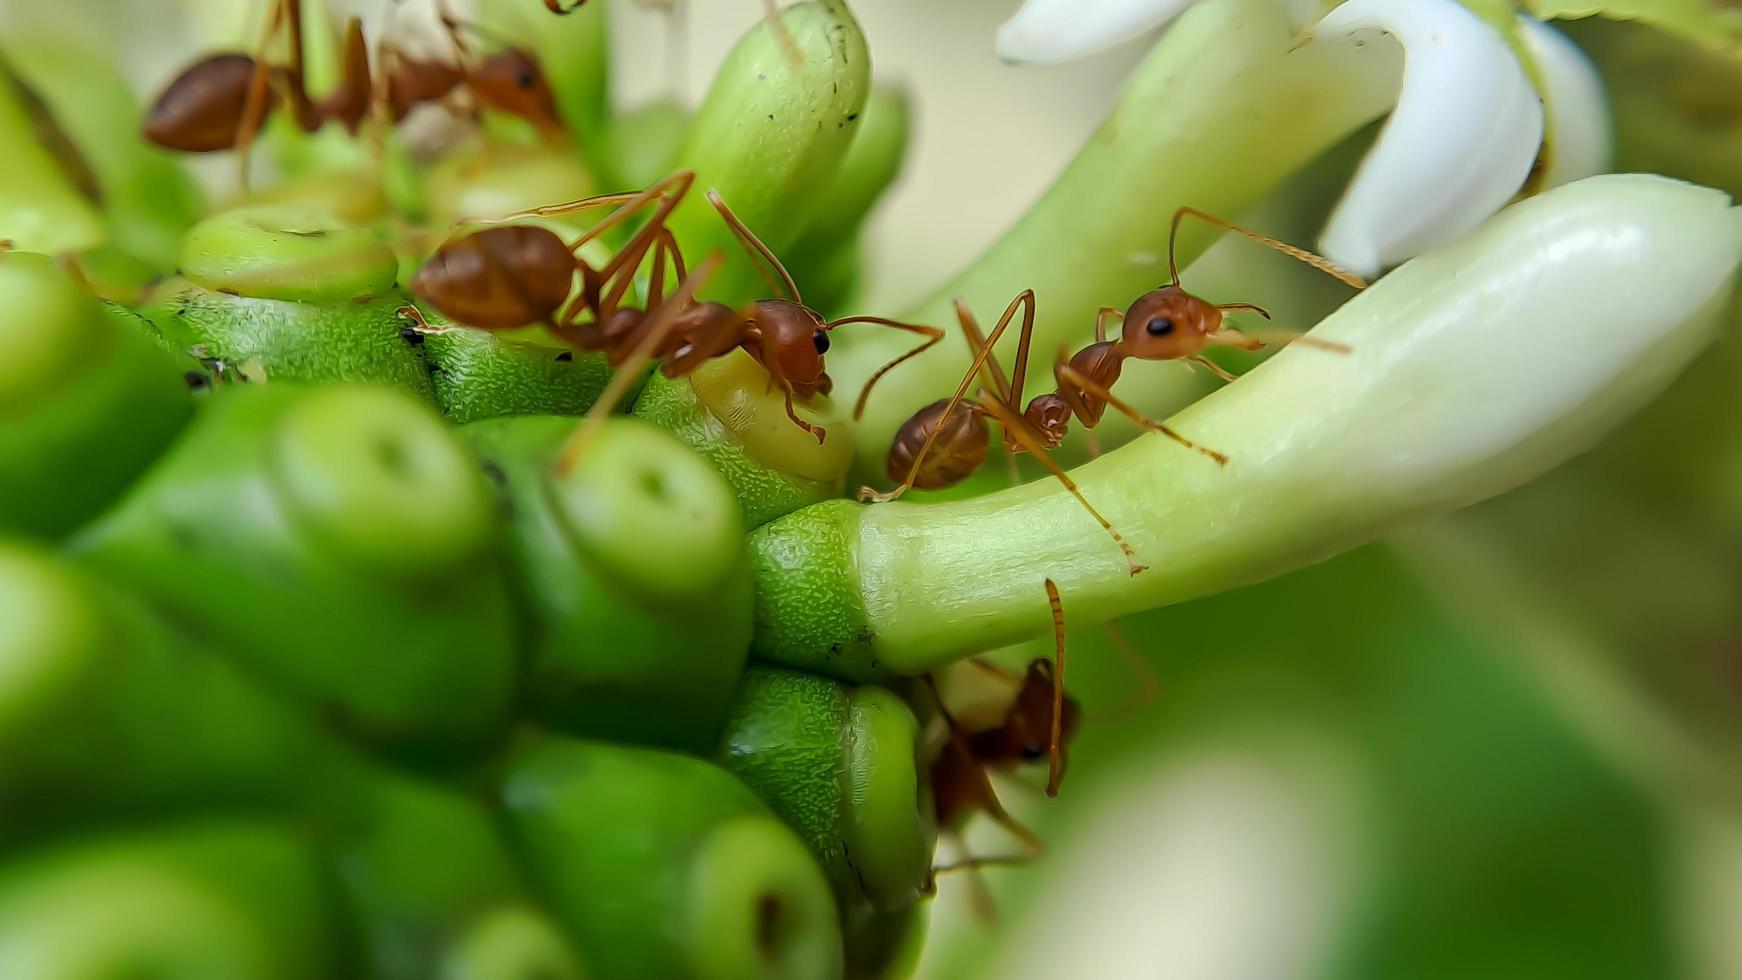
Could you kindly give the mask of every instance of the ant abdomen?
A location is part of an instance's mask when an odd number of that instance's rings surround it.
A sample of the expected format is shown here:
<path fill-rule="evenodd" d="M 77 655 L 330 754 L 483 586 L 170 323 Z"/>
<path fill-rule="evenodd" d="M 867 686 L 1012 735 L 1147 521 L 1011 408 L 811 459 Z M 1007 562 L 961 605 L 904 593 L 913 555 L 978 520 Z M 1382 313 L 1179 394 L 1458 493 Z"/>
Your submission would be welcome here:
<path fill-rule="evenodd" d="M 249 87 L 256 71 L 255 59 L 246 54 L 232 52 L 210 55 L 195 62 L 173 79 L 149 111 L 143 129 L 144 136 L 155 145 L 183 152 L 210 152 L 232 149 L 237 143 L 247 111 Z M 262 114 L 270 109 L 274 94 L 269 92 Z"/>
<path fill-rule="evenodd" d="M 444 242 L 413 277 L 411 291 L 452 321 L 484 329 L 509 329 L 552 321 L 568 299 L 577 265 L 569 246 L 550 229 L 531 225 L 499 225 Z"/>
<path fill-rule="evenodd" d="M 892 480 L 899 482 L 911 478 L 911 486 L 921 490 L 939 489 L 955 485 L 977 471 L 987 458 L 990 441 L 989 433 L 979 411 L 970 402 L 962 402 L 946 415 L 949 400 L 939 400 L 919 409 L 902 427 L 892 443 L 887 463 L 887 473 Z M 916 471 L 913 464 L 936 429 L 934 450 L 923 457 Z"/>

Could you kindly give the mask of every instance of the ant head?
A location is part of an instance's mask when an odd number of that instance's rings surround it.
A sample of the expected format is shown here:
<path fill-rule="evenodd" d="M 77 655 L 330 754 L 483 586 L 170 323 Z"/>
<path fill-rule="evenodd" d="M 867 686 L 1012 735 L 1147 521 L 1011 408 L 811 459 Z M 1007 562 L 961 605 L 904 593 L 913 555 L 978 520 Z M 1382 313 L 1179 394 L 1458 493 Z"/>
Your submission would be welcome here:
<path fill-rule="evenodd" d="M 798 303 L 779 299 L 770 299 L 757 302 L 757 322 L 760 330 L 765 366 L 785 381 L 802 397 L 825 390 L 828 383 L 824 367 L 824 356 L 830 345 L 827 323 L 818 313 Z"/>
<path fill-rule="evenodd" d="M 545 131 L 553 131 L 562 127 L 553 92 L 539 63 L 531 53 L 521 48 L 510 47 L 487 56 L 472 73 L 470 86 L 479 99 L 495 108 L 526 120 Z"/>
<path fill-rule="evenodd" d="M 1146 360 L 1163 360 L 1184 357 L 1197 353 L 1204 347 L 1207 336 L 1220 329 L 1224 315 L 1218 307 L 1185 291 L 1177 285 L 1167 285 L 1146 293 L 1133 302 L 1124 315 L 1121 341 L 1130 355 Z"/>

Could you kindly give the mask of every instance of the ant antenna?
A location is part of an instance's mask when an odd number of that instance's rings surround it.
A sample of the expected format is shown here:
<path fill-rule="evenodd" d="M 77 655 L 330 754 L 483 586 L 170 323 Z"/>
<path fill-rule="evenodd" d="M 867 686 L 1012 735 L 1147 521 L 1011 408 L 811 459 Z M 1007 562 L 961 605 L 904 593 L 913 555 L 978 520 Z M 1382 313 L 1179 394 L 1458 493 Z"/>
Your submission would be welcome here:
<path fill-rule="evenodd" d="M 785 292 L 781 297 L 803 305 L 802 295 L 793 279 L 778 258 L 742 221 L 731 209 L 717 190 L 711 189 L 706 194 L 707 198 L 757 265 L 759 272 L 770 287 L 777 293 Z"/>
<path fill-rule="evenodd" d="M 1172 286 L 1181 286 L 1175 250 L 1179 228 L 1183 218 L 1189 215 L 1268 247 L 1329 275 L 1356 289 L 1364 289 L 1368 284 L 1363 278 L 1310 251 L 1270 237 L 1189 206 L 1182 206 L 1175 211 L 1172 221 L 1168 250 L 1169 271 Z"/>

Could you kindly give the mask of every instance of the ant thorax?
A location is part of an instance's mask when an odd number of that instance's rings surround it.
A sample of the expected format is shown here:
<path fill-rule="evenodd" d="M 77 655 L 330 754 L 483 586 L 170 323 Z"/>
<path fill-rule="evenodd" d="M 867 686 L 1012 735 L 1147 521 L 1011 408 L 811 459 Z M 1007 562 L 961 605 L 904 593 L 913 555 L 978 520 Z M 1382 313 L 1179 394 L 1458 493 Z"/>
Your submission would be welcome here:
<path fill-rule="evenodd" d="M 1110 342 L 1102 341 L 1085 347 L 1071 358 L 1069 364 L 1079 374 L 1106 389 L 1112 387 L 1121 376 L 1123 359 L 1128 353 L 1122 349 L 1125 341 Z M 1097 394 L 1083 389 L 1064 378 L 1060 378 L 1059 397 L 1072 407 L 1085 426 L 1092 427 L 1098 425 L 1107 408 L 1107 401 Z"/>

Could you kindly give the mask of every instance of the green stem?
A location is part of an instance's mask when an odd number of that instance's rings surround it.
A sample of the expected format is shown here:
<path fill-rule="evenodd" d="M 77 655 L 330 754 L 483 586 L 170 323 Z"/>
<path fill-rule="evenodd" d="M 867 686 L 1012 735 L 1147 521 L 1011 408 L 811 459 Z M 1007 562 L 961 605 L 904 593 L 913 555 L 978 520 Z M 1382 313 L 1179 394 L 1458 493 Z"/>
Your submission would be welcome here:
<path fill-rule="evenodd" d="M 1516 205 L 1461 243 L 1411 261 L 1317 326 L 1311 336 L 1351 348 L 1340 353 L 1296 345 L 1170 420 L 1176 430 L 1231 457 L 1225 468 L 1152 433 L 1073 472 L 1082 492 L 1120 530 L 1147 571 L 1138 574 L 1077 501 L 1049 479 L 976 499 L 933 504 L 821 505 L 782 518 L 751 536 L 759 604 L 758 655 L 850 678 L 926 672 L 961 656 L 1046 632 L 1051 624 L 1042 579 L 1058 583 L 1071 622 L 1090 623 L 1251 583 L 1333 555 L 1406 523 L 1493 496 L 1576 454 L 1659 391 L 1712 338 L 1742 246 L 1742 225 L 1724 195 L 1659 177 L 1594 177 Z"/>
<path fill-rule="evenodd" d="M 1019 291 L 1033 287 L 1039 299 L 1034 352 L 1046 364 L 1061 343 L 1080 341 L 1102 305 L 1125 303 L 1166 280 L 1169 219 L 1185 203 L 1219 214 L 1238 214 L 1294 172 L 1388 109 L 1395 92 L 1396 64 L 1379 53 L 1361 58 L 1303 41 L 1282 5 L 1266 0 L 1208 0 L 1180 18 L 1133 76 L 1118 107 L 1058 181 L 983 257 L 904 319 L 954 328 L 951 300 L 962 296 L 983 320 L 996 316 Z M 880 381 L 856 436 L 862 468 L 879 474 L 893 433 L 918 407 L 952 392 L 968 366 L 966 346 L 948 342 L 909 362 Z M 872 371 L 912 344 L 907 338 L 866 331 L 830 353 L 830 369 L 841 392 L 856 392 Z M 1199 255 L 1213 238 L 1207 228 L 1183 233 L 1179 251 L 1182 264 Z"/>

